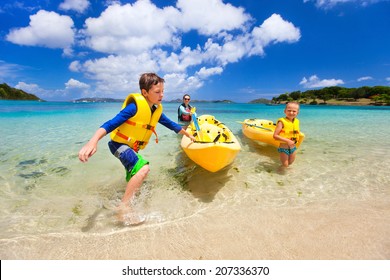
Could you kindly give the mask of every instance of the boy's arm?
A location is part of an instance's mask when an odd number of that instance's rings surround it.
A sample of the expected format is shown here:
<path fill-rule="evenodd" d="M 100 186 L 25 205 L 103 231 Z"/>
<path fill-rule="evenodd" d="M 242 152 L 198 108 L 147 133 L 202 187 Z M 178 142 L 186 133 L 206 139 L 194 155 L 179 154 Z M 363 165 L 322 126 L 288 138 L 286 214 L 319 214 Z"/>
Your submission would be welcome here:
<path fill-rule="evenodd" d="M 78 155 L 81 162 L 87 162 L 90 157 L 97 151 L 97 147 L 99 140 L 103 138 L 107 133 L 105 129 L 103 128 L 99 128 L 95 133 L 93 137 L 89 140 L 87 144 L 85 144 L 83 148 L 80 150 Z"/>
<path fill-rule="evenodd" d="M 196 138 L 191 134 L 186 131 L 187 130 L 181 129 L 178 133 L 182 135 L 184 135 L 191 139 L 193 142 L 196 141 Z"/>
<path fill-rule="evenodd" d="M 134 103 L 130 103 L 115 116 L 115 117 L 101 125 L 102 126 L 100 127 L 105 129 L 107 134 L 111 132 L 118 127 L 127 120 L 135 115 L 137 110 L 136 106 Z"/>
<path fill-rule="evenodd" d="M 177 133 L 184 135 L 188 137 L 192 140 L 195 141 L 195 138 L 190 134 L 186 131 L 178 124 L 169 119 L 163 112 L 159 120 L 159 123 L 172 130 L 176 132 Z"/>
<path fill-rule="evenodd" d="M 163 125 L 169 129 L 174 131 L 175 133 L 179 133 L 182 128 L 180 125 L 175 122 L 174 122 L 170 119 L 163 113 L 162 113 L 158 122 Z"/>
<path fill-rule="evenodd" d="M 90 157 L 97 151 L 97 147 L 99 140 L 119 126 L 125 121 L 136 114 L 136 105 L 133 103 L 131 103 L 122 110 L 112 119 L 103 124 L 95 133 L 93 137 L 89 141 L 79 152 L 79 159 L 83 162 L 87 162 Z"/>

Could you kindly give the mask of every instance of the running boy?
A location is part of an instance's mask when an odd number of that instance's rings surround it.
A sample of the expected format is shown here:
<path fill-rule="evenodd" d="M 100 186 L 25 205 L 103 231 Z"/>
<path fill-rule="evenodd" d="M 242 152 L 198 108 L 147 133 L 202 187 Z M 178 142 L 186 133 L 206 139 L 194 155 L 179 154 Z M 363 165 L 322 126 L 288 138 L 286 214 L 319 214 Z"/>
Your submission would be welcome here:
<path fill-rule="evenodd" d="M 276 140 L 281 141 L 278 151 L 280 154 L 280 160 L 283 166 L 287 167 L 293 163 L 295 159 L 297 150 L 296 144 L 299 138 L 300 131 L 299 124 L 299 120 L 296 118 L 299 113 L 299 102 L 288 102 L 285 107 L 284 112 L 286 116 L 278 119 L 276 128 L 272 137 Z"/>
<path fill-rule="evenodd" d="M 185 135 L 194 141 L 196 139 L 184 130 L 180 125 L 170 120 L 166 115 L 162 113 L 163 108 L 161 104 L 164 94 L 164 79 L 153 73 L 143 73 L 139 79 L 139 83 L 141 94 L 137 93 L 129 94 L 123 103 L 122 110 L 112 119 L 104 123 L 95 133 L 89 141 L 79 152 L 79 161 L 86 162 L 97 150 L 98 141 L 110 132 L 111 140 L 107 143 L 112 154 L 120 160 L 126 170 L 126 179 L 128 182 L 119 209 L 119 219 L 126 224 L 136 224 L 142 221 L 135 215 L 132 216 L 130 202 L 145 179 L 149 171 L 149 162 L 141 157 L 138 151 L 146 147 L 152 134 L 155 134 L 156 144 L 158 140 L 155 128 L 158 122 L 177 133 Z M 133 217 L 133 220 L 129 220 L 129 217 Z"/>

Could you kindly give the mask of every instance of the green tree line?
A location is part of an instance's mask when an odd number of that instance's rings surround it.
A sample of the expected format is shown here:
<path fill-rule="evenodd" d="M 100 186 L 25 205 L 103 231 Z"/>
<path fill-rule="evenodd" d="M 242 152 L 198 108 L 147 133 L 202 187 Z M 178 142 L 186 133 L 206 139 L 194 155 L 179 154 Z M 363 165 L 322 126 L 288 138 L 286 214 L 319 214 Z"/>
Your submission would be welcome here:
<path fill-rule="evenodd" d="M 22 90 L 10 87 L 5 83 L 1 84 L 0 85 L 0 100 L 42 100 L 36 96 L 32 94 L 27 93 Z"/>
<path fill-rule="evenodd" d="M 371 100 L 373 105 L 390 105 L 390 87 L 384 86 L 378 86 L 370 87 L 366 86 L 357 88 L 347 88 L 335 86 L 331 87 L 327 87 L 320 89 L 312 90 L 308 90 L 303 92 L 297 91 L 282 94 L 277 97 L 273 97 L 272 100 L 273 103 L 279 103 L 283 101 L 299 101 L 300 103 L 317 104 L 319 103 L 317 100 L 323 101 L 321 103 L 325 103 L 329 100 L 350 101 L 356 101 L 363 98 Z"/>

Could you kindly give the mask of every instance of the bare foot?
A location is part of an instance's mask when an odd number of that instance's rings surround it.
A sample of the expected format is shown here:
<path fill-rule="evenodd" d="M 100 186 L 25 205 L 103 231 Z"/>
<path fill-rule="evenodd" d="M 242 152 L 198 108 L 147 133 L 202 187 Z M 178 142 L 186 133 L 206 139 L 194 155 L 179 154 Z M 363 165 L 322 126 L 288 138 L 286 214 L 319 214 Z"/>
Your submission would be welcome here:
<path fill-rule="evenodd" d="M 142 224 L 146 220 L 145 216 L 141 215 L 137 213 L 130 207 L 124 206 L 122 205 L 117 208 L 117 220 L 125 226 L 133 226 Z"/>
<path fill-rule="evenodd" d="M 128 226 L 134 226 L 139 225 L 145 222 L 146 219 L 145 216 L 137 214 L 138 213 L 131 212 L 133 213 L 129 213 L 123 216 L 122 215 L 122 219 L 123 225 Z"/>

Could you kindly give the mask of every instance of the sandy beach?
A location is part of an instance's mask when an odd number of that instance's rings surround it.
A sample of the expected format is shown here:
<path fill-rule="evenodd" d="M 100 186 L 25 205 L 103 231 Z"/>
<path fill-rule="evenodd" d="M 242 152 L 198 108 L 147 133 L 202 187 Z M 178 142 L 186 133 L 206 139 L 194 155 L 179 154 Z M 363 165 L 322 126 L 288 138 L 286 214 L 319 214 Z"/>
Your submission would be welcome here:
<path fill-rule="evenodd" d="M 221 260 L 225 259 L 246 260 L 262 259 L 277 260 L 381 260 L 390 258 L 390 207 L 385 202 L 375 201 L 371 203 L 361 203 L 333 205 L 331 211 L 328 206 L 313 205 L 304 208 L 267 210 L 267 209 L 246 209 L 241 204 L 240 212 L 232 208 L 216 211 L 205 212 L 168 224 L 147 226 L 147 224 L 130 228 L 111 234 L 47 234 L 0 241 L 0 259 L 62 259 L 117 260 L 121 259 L 148 260 Z"/>
<path fill-rule="evenodd" d="M 231 166 L 217 173 L 210 173 L 197 166 L 177 149 L 181 139 L 162 127 L 159 131 L 160 144 L 148 147 L 142 154 L 151 162 L 151 170 L 135 205 L 148 218 L 144 224 L 134 227 L 126 227 L 116 224 L 110 205 L 122 197 L 125 184 L 122 167 L 109 152 L 105 143 L 101 143 L 100 149 L 87 165 L 80 163 L 76 156 L 80 147 L 92 132 L 86 131 L 80 135 L 70 133 L 74 130 L 82 131 L 80 119 L 86 114 L 95 118 L 94 128 L 117 111 L 117 104 L 59 104 L 65 108 L 59 111 L 58 104 L 45 104 L 46 112 L 37 104 L 37 113 L 29 118 L 28 138 L 15 134 L 4 135 L 9 148 L 0 153 L 0 160 L 6 164 L 0 165 L 1 216 L 0 259 L 6 260 L 254 260 L 390 260 L 390 226 L 389 151 L 383 144 L 388 142 L 390 132 L 385 129 L 390 111 L 383 107 L 367 106 L 304 106 L 300 117 L 307 137 L 292 168 L 283 174 L 279 172 L 278 154 L 274 148 L 254 143 L 243 136 L 238 121 L 250 116 L 262 115 L 275 120 L 280 114 L 280 107 L 251 104 L 201 104 L 204 112 L 213 112 L 227 123 L 236 134 L 242 146 L 242 150 Z M 20 125 L 19 114 L 25 118 L 27 105 L 23 105 L 1 123 L 10 129 L 15 125 Z M 58 138 L 57 130 L 51 130 L 47 123 L 48 118 L 59 126 L 68 138 Z M 166 108 L 169 114 L 176 113 L 176 106 L 168 104 Z M 331 124 L 327 129 L 322 128 L 324 119 Z M 43 147 L 41 133 L 46 135 L 47 142 Z M 363 131 L 357 124 L 365 124 Z"/>

